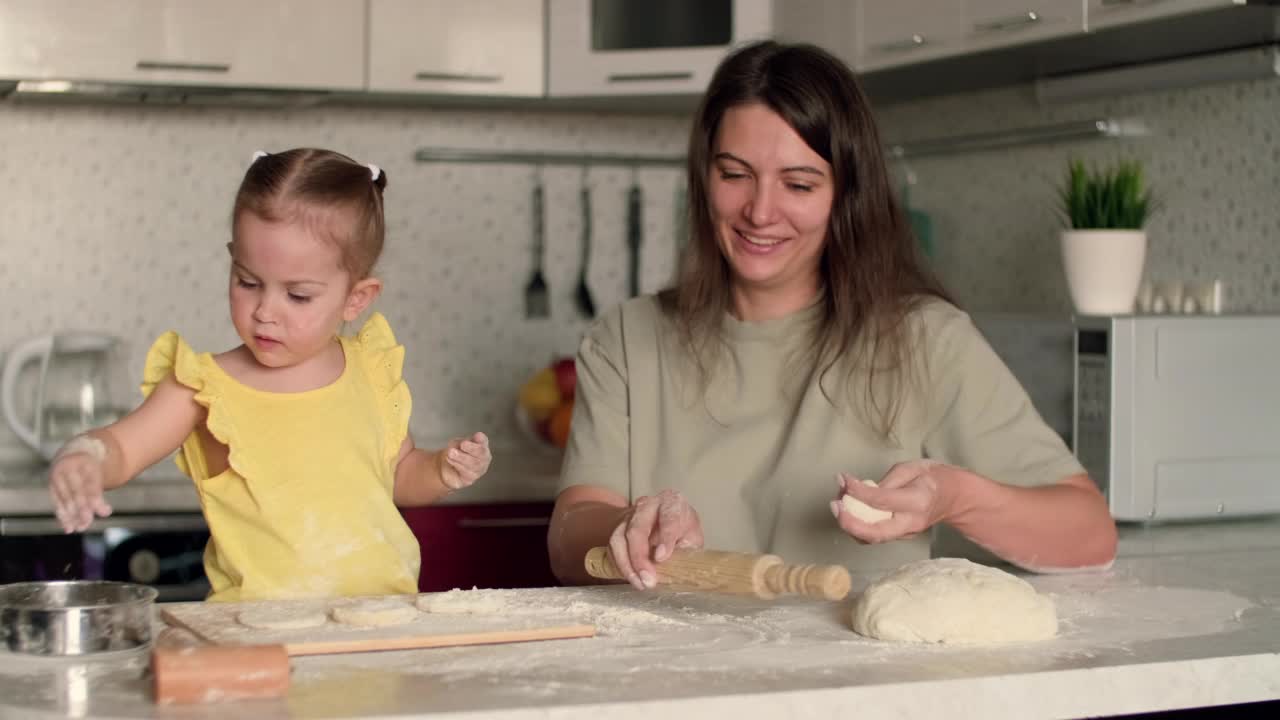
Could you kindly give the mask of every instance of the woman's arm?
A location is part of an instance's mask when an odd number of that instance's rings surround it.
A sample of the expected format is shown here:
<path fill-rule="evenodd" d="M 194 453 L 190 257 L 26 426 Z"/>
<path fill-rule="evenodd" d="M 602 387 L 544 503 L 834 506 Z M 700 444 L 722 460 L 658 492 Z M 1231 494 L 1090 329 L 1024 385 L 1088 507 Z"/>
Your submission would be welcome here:
<path fill-rule="evenodd" d="M 115 423 L 74 438 L 59 452 L 50 470 L 50 491 L 56 513 L 67 532 L 87 529 L 95 515 L 104 517 L 112 513 L 103 496 L 103 491 L 121 486 L 145 469 L 177 449 L 202 419 L 205 410 L 194 400 L 195 391 L 178 383 L 171 375 L 160 382 L 139 407 Z"/>
<path fill-rule="evenodd" d="M 895 516 L 871 525 L 832 505 L 842 528 L 863 542 L 883 542 L 922 532 L 938 522 L 945 522 L 982 547 L 1027 570 L 1042 572 L 1108 567 L 1115 557 L 1118 534 L 1102 494 L 1086 474 L 1071 475 L 1047 486 L 1020 487 L 1003 484 L 955 466 L 924 460 L 897 464 L 881 479 L 879 487 L 867 486 L 851 477 L 844 482 L 843 491 L 872 506 L 893 512 Z"/>
<path fill-rule="evenodd" d="M 642 496 L 629 506 L 623 496 L 604 488 L 585 485 L 567 487 L 558 497 L 548 537 L 548 547 L 554 573 L 565 584 L 587 584 L 600 582 L 586 573 L 583 562 L 587 551 L 596 546 L 607 545 L 612 559 L 624 578 L 637 589 L 651 589 L 657 585 L 657 565 L 667 560 L 676 548 L 702 548 L 704 540 L 698 514 L 679 492 L 666 488 L 652 497 Z"/>
<path fill-rule="evenodd" d="M 552 572 L 564 585 L 582 585 L 602 582 L 587 574 L 584 567 L 585 554 L 593 547 L 607 545 L 614 530 L 625 518 L 629 508 L 628 500 L 618 493 L 597 486 L 575 485 L 565 489 L 557 496 L 548 532 L 547 541 Z"/>
<path fill-rule="evenodd" d="M 411 437 L 406 436 L 399 451 L 395 472 L 393 500 L 398 507 L 410 507 L 432 504 L 451 492 L 470 486 L 487 471 L 492 459 L 488 438 L 478 431 L 468 438 L 453 438 L 439 452 L 416 448 Z"/>

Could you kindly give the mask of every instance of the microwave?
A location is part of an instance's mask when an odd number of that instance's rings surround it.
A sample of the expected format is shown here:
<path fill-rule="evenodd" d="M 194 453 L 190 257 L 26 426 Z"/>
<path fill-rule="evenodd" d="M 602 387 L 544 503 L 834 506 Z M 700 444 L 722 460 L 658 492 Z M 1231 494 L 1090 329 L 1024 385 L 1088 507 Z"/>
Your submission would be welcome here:
<path fill-rule="evenodd" d="M 1170 521 L 1273 514 L 1280 513 L 1280 315 L 1139 315 L 1076 318 L 1074 332 L 1073 446 L 1078 458 L 1106 495 L 1112 516 L 1119 521 Z"/>
<path fill-rule="evenodd" d="M 548 94 L 557 97 L 632 95 L 666 95 L 699 94 L 705 89 L 716 66 L 731 47 L 753 39 L 769 37 L 775 29 L 773 0 L 547 0 L 548 53 Z"/>

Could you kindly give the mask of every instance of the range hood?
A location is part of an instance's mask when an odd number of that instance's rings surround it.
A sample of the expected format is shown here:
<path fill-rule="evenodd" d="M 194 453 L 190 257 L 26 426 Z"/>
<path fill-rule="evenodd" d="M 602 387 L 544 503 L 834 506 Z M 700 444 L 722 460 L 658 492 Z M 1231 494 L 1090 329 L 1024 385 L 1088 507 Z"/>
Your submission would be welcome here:
<path fill-rule="evenodd" d="M 46 102 L 80 102 L 89 101 L 133 104 L 263 107 L 305 107 L 320 104 L 331 97 L 330 93 L 302 90 L 215 86 L 179 86 L 69 80 L 22 80 L 9 82 L 0 81 L 0 97 L 15 102 L 31 101 Z"/>
<path fill-rule="evenodd" d="M 1224 56 L 1259 58 L 1280 41 L 1280 0 L 1251 0 L 1246 4 L 1220 7 L 1093 31 L 1051 40 L 867 73 L 861 78 L 868 93 L 877 102 L 891 102 L 1033 82 L 1069 78 L 1082 96 L 1106 92 L 1088 93 L 1091 76 L 1101 79 L 1100 86 L 1113 83 L 1110 71 L 1125 71 L 1134 82 L 1130 90 L 1144 90 L 1138 72 L 1151 65 L 1186 69 L 1185 84 L 1232 79 L 1221 72 Z M 1251 65 L 1259 78 L 1268 71 L 1265 62 L 1247 61 L 1236 66 Z M 1209 73 L 1196 73 L 1195 67 L 1201 60 L 1220 69 Z M 1153 82 L 1149 89 L 1169 87 L 1167 71 L 1162 73 L 1165 82 Z"/>

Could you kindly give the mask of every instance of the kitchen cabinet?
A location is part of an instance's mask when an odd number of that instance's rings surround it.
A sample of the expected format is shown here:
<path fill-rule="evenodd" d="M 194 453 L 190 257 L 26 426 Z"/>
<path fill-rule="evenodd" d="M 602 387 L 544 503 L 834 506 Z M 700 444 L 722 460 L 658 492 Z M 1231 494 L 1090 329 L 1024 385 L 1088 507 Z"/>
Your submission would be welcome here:
<path fill-rule="evenodd" d="M 849 60 L 852 48 L 852 2 L 840 0 L 651 0 L 642 4 L 625 0 L 547 0 L 548 94 L 553 97 L 648 95 L 698 95 L 704 90 L 717 64 L 732 47 L 766 37 L 815 43 Z"/>
<path fill-rule="evenodd" d="M 1057 0 L 967 0 L 964 36 L 959 46 L 962 52 L 977 52 L 1084 32 L 1084 9 L 1082 3 Z"/>
<path fill-rule="evenodd" d="M 969 0 L 941 5 L 930 0 L 862 0 L 855 25 L 858 34 L 856 67 L 865 72 L 983 51 L 1084 32 L 1083 5 L 1059 0 Z"/>
<path fill-rule="evenodd" d="M 551 573 L 546 541 L 546 535 L 553 505 L 550 501 L 524 503 L 493 503 L 469 505 L 439 505 L 401 510 L 407 523 L 418 539 L 422 555 L 419 589 L 424 592 L 445 591 L 449 589 L 543 587 L 559 584 Z"/>
<path fill-rule="evenodd" d="M 1087 0 L 1086 13 L 1088 29 L 1092 31 L 1133 23 L 1199 11 L 1245 4 L 1245 0 Z"/>
<path fill-rule="evenodd" d="M 383 92 L 522 97 L 541 97 L 544 93 L 544 4 L 527 0 L 486 0 L 482 2 L 460 3 L 449 0 L 369 0 L 368 90 Z"/>
<path fill-rule="evenodd" d="M 365 0 L 222 0 L 212 3 L 177 0 L 115 0 L 109 3 L 71 0 L 0 0 L 0 78 L 86 80 L 175 85 L 207 85 L 309 89 L 361 89 L 364 81 Z"/>
<path fill-rule="evenodd" d="M 854 27 L 857 36 L 856 67 L 861 72 L 931 60 L 958 52 L 963 36 L 965 9 L 963 4 L 954 2 L 938 3 L 933 0 L 861 0 Z"/>

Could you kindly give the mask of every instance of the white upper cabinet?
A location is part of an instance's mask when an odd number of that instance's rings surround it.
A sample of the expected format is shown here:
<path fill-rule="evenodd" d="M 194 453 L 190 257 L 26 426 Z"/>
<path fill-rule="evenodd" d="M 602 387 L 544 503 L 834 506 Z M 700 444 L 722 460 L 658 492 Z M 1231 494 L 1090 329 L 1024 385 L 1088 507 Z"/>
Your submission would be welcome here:
<path fill-rule="evenodd" d="M 1082 2 L 1061 0 L 966 0 L 965 37 L 961 47 L 963 52 L 976 52 L 1084 32 L 1084 7 Z"/>
<path fill-rule="evenodd" d="M 966 38 L 965 6 L 964 2 L 928 0 L 860 0 L 854 26 L 857 36 L 857 66 L 860 71 L 868 71 L 934 59 L 959 52 Z"/>
<path fill-rule="evenodd" d="M 870 71 L 1065 36 L 1084 31 L 1084 9 L 1081 0 L 950 0 L 942 4 L 936 0 L 861 0 L 859 14 L 855 23 L 859 33 L 857 63 L 860 70 Z"/>
<path fill-rule="evenodd" d="M 717 64 L 732 45 L 772 34 L 774 1 L 768 0 L 584 0 L 548 0 L 549 95 L 559 97 L 616 95 L 695 94 L 704 90 Z"/>
<path fill-rule="evenodd" d="M 1125 24 L 1203 10 L 1246 4 L 1244 0 L 1087 0 L 1087 26 L 1089 30 L 1097 30 Z"/>
<path fill-rule="evenodd" d="M 538 97 L 544 95 L 544 4 L 536 0 L 369 0 L 369 91 L 466 95 Z"/>
<path fill-rule="evenodd" d="M 0 76 L 9 78 L 91 80 L 165 84 L 358 90 L 364 85 L 364 0 L 126 0 L 87 3 L 82 0 L 0 0 Z"/>

